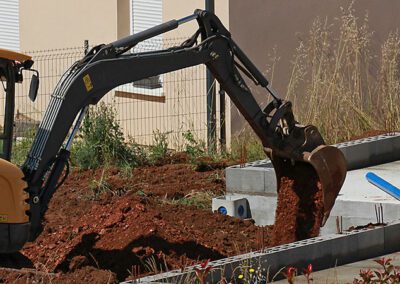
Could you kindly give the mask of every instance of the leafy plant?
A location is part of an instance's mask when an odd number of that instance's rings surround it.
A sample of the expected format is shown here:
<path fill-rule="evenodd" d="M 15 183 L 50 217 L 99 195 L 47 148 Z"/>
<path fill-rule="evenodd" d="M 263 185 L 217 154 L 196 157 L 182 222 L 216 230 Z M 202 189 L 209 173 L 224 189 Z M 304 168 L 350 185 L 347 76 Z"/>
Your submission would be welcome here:
<path fill-rule="evenodd" d="M 77 140 L 73 148 L 73 160 L 81 169 L 94 169 L 104 165 L 127 166 L 132 167 L 145 164 L 147 160 L 144 150 L 131 139 L 128 144 L 126 142 L 123 133 L 116 119 L 115 109 L 112 105 L 108 105 L 101 103 L 98 107 L 90 109 L 88 114 L 83 123 L 81 130 L 81 139 Z"/>

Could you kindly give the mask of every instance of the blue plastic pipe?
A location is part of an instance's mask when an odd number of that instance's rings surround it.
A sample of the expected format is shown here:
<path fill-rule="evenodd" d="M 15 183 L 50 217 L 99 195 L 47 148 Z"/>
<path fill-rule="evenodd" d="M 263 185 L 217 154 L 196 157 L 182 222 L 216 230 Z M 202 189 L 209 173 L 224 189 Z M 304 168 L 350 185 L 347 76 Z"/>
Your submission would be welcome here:
<path fill-rule="evenodd" d="M 371 172 L 369 172 L 366 174 L 366 178 L 369 182 L 385 192 L 398 200 L 400 200 L 400 189 L 396 187 L 390 183 L 386 181 L 377 175 Z"/>

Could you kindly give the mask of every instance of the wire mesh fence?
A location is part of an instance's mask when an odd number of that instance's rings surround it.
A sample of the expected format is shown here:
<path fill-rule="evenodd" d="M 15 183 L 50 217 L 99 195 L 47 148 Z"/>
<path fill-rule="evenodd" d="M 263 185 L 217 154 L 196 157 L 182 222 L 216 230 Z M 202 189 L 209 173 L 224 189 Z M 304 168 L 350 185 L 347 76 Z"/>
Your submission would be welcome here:
<path fill-rule="evenodd" d="M 148 145 L 152 144 L 155 131 L 167 134 L 169 145 L 174 148 L 184 145 L 183 133 L 191 131 L 197 139 L 206 141 L 207 135 L 206 67 L 202 65 L 192 67 L 179 70 L 120 86 L 111 91 L 103 98 L 104 102 L 113 106 L 116 112 L 118 121 L 126 137 L 131 137 L 138 143 Z M 68 48 L 64 49 L 24 52 L 32 56 L 35 63 L 33 67 L 40 72 L 40 84 L 37 98 L 35 102 L 31 102 L 28 97 L 30 79 L 27 75 L 23 83 L 18 85 L 16 89 L 15 124 L 14 137 L 24 137 L 29 130 L 37 127 L 50 100 L 50 96 L 63 73 L 76 61 L 84 57 L 85 48 L 81 47 Z M 159 49 L 160 41 L 154 42 L 150 40 L 135 48 L 134 52 L 146 52 Z M 164 39 L 161 45 L 165 48 L 179 45 L 185 39 Z M 215 116 L 219 117 L 219 103 L 217 103 L 217 112 Z"/>

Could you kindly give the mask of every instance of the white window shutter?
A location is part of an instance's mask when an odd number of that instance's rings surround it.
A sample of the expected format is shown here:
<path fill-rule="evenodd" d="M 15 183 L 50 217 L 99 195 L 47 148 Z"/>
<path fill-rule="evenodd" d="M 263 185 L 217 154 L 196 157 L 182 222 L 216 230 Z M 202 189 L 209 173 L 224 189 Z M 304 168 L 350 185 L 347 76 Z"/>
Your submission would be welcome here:
<path fill-rule="evenodd" d="M 0 0 L 0 48 L 10 49 L 12 50 L 19 51 L 20 47 L 19 30 L 19 0 Z"/>
<path fill-rule="evenodd" d="M 159 24 L 163 22 L 162 4 L 162 0 L 131 0 L 132 15 L 131 19 L 132 21 L 131 25 L 133 34 L 140 32 Z M 139 45 L 134 50 L 140 51 L 144 51 L 160 49 L 162 48 L 162 35 L 161 35 L 149 40 L 147 44 Z"/>

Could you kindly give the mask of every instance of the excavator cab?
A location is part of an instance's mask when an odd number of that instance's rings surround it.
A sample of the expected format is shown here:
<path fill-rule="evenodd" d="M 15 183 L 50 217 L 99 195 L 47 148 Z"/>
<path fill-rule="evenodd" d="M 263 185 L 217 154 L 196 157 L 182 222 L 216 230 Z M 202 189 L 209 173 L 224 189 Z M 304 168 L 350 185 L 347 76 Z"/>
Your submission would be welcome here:
<path fill-rule="evenodd" d="M 15 83 L 21 83 L 23 78 L 22 75 L 22 70 L 29 70 L 33 64 L 30 56 L 5 49 L 0 49 L 0 79 L 1 83 L 0 98 L 0 158 L 10 161 L 11 157 L 12 144 L 13 140 L 14 117 L 15 99 Z M 29 96 L 33 98 L 36 98 L 38 83 L 38 77 L 35 73 L 30 89 Z M 36 70 L 31 70 L 36 73 Z"/>

